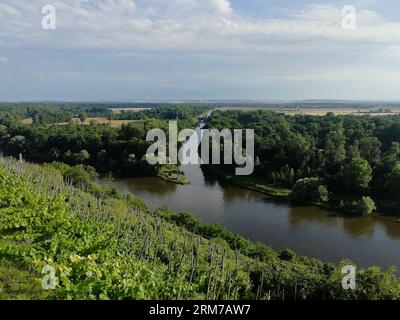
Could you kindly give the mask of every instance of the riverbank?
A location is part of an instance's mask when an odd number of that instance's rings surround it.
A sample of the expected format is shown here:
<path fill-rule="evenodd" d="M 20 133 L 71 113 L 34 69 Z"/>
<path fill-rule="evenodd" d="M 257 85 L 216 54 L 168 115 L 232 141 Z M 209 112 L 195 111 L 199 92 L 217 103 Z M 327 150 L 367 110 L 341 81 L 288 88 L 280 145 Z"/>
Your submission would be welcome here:
<path fill-rule="evenodd" d="M 255 177 L 247 176 L 238 176 L 228 175 L 220 168 L 216 166 L 208 165 L 203 167 L 201 168 L 215 175 L 219 178 L 226 182 L 257 192 L 279 199 L 290 201 L 290 196 L 291 190 L 287 188 L 282 187 L 266 183 L 263 179 Z"/>
<path fill-rule="evenodd" d="M 226 182 L 246 189 L 261 193 L 279 200 L 290 202 L 290 195 L 292 191 L 291 189 L 267 183 L 264 179 L 250 176 L 241 176 L 227 175 L 220 167 L 208 165 L 206 166 L 202 166 L 202 168 Z M 347 211 L 340 203 L 344 201 L 350 202 L 359 199 L 359 197 L 341 197 L 337 195 L 331 197 L 327 203 L 320 203 L 316 202 L 303 204 L 306 205 L 312 205 L 328 211 L 339 212 L 349 216 L 358 216 L 360 215 Z M 400 224 L 400 204 L 394 201 L 390 201 L 383 199 L 376 199 L 375 201 L 377 209 L 373 214 L 374 216 L 379 217 L 386 216 L 395 219 L 393 220 Z"/>
<path fill-rule="evenodd" d="M 262 193 L 272 197 L 284 200 L 290 200 L 290 196 L 291 190 L 289 189 L 270 184 L 267 184 L 260 179 L 255 177 L 235 176 L 227 176 L 225 180 L 231 183 L 239 186 L 244 187 L 250 190 Z"/>

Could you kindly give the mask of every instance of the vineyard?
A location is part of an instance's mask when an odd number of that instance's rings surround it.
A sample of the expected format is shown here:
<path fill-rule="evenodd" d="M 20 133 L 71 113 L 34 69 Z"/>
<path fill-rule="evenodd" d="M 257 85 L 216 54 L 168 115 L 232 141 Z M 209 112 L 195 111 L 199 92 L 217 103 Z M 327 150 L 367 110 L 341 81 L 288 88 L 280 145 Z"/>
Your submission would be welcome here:
<path fill-rule="evenodd" d="M 393 270 L 382 272 L 377 267 L 357 270 L 357 290 L 343 290 L 341 266 L 299 256 L 289 250 L 277 253 L 267 246 L 253 243 L 218 226 L 205 226 L 188 214 L 178 214 L 162 209 L 152 212 L 133 197 L 100 193 L 86 187 L 77 185 L 65 179 L 59 170 L 50 166 L 36 165 L 4 157 L 0 162 L 0 297 L 4 299 L 24 298 L 29 299 L 240 299 L 269 299 L 273 300 L 304 299 L 400 299 L 400 282 Z M 47 265 L 55 268 L 56 290 L 38 290 L 43 276 L 40 271 Z M 25 285 L 14 286 L 17 281 L 26 281 Z"/>

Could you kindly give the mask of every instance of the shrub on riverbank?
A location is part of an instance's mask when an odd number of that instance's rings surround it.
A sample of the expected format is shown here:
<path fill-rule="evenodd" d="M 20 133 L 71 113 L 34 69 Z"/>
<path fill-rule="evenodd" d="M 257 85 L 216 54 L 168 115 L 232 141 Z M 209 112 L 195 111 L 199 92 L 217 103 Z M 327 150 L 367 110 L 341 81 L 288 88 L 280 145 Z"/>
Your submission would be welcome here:
<path fill-rule="evenodd" d="M 369 197 L 362 197 L 362 198 L 358 200 L 348 201 L 341 201 L 340 206 L 342 210 L 348 212 L 356 214 L 360 214 L 365 216 L 369 216 L 370 215 L 376 210 L 376 206 L 374 200 Z"/>
<path fill-rule="evenodd" d="M 304 179 L 299 179 L 293 187 L 291 195 L 291 199 L 296 202 L 305 203 L 324 203 L 328 202 L 329 198 L 329 194 L 326 186 L 322 184 L 321 180 L 318 178 L 306 178 Z"/>

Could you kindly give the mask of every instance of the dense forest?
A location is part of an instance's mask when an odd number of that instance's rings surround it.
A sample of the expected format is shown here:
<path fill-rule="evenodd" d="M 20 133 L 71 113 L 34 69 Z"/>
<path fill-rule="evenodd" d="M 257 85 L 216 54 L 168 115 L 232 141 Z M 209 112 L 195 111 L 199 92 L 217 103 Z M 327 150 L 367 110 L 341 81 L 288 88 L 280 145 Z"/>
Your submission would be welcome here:
<path fill-rule="evenodd" d="M 116 113 L 112 115 L 112 119 L 119 120 L 141 120 L 150 118 L 161 119 L 175 120 L 186 121 L 189 119 L 193 119 L 194 116 L 198 116 L 206 112 L 213 107 L 209 105 L 207 106 L 203 105 L 195 106 L 184 106 L 168 106 L 157 108 L 150 108 L 138 111 L 121 110 L 121 113 Z"/>
<path fill-rule="evenodd" d="M 26 102 L 22 103 L 8 103 L 4 102 L 0 104 L 0 117 L 3 124 L 8 124 L 17 123 L 27 118 L 30 118 L 34 124 L 51 124 L 67 122 L 76 117 L 80 117 L 89 116 L 94 117 L 101 116 L 108 117 L 111 113 L 110 108 L 119 106 L 118 104 L 86 103 L 30 103 Z"/>
<path fill-rule="evenodd" d="M 112 172 L 118 175 L 130 176 L 155 175 L 156 169 L 148 164 L 144 157 L 146 151 L 150 143 L 145 141 L 148 130 L 155 128 L 160 128 L 168 132 L 168 120 L 177 120 L 179 128 L 194 127 L 197 123 L 197 117 L 207 111 L 208 107 L 190 107 L 180 106 L 174 107 L 168 106 L 145 110 L 133 114 L 137 114 L 137 121 L 118 127 L 113 127 L 108 124 L 96 124 L 82 125 L 70 119 L 77 117 L 82 117 L 82 109 L 74 106 L 53 108 L 40 105 L 19 108 L 15 106 L 9 106 L 4 110 L 0 108 L 0 149 L 6 155 L 17 157 L 21 154 L 25 159 L 35 162 L 47 162 L 58 161 L 73 165 L 81 164 L 93 166 L 97 171 L 106 173 Z M 98 115 L 100 111 L 109 112 L 104 106 L 85 107 L 86 112 L 84 117 Z M 21 122 L 23 118 L 31 116 L 35 119 L 33 123 L 27 125 Z M 62 123 L 56 126 L 53 122 Z M 36 122 L 35 117 L 42 120 Z M 130 112 L 120 114 L 129 114 Z"/>
<path fill-rule="evenodd" d="M 201 114 L 215 107 L 213 104 L 200 104 L 188 105 L 184 104 L 174 105 L 175 104 L 147 103 L 140 104 L 134 103 L 30 103 L 26 102 L 22 103 L 10 103 L 0 102 L 0 117 L 3 124 L 10 124 L 19 122 L 27 118 L 32 119 L 32 124 L 40 124 L 44 125 L 68 122 L 75 118 L 82 120 L 86 118 L 101 117 L 105 117 L 110 120 L 141 120 L 148 119 L 181 120 L 185 121 L 192 118 L 195 115 Z M 134 111 L 134 109 L 139 109 L 139 111 Z"/>
<path fill-rule="evenodd" d="M 303 115 L 289 116 L 266 110 L 256 111 L 214 111 L 206 127 L 219 129 L 228 128 L 251 128 L 255 130 L 255 170 L 253 176 L 262 179 L 267 184 L 286 187 L 293 190 L 291 195 L 293 200 L 301 202 L 328 202 L 330 198 L 336 200 L 340 199 L 339 206 L 346 210 L 368 214 L 372 212 L 375 206 L 373 199 L 386 199 L 386 204 L 398 200 L 400 195 L 400 116 L 336 116 L 332 113 L 322 116 L 311 116 Z M 225 175 L 232 174 L 234 166 L 224 166 Z"/>

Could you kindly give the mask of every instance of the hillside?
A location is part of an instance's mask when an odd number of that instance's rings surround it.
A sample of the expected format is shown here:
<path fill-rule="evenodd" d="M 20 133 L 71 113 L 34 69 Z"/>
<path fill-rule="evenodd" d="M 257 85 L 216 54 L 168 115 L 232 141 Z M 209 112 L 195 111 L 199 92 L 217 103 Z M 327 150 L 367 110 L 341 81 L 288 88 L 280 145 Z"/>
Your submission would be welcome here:
<path fill-rule="evenodd" d="M 357 271 L 357 290 L 344 291 L 341 286 L 342 275 L 340 267 L 309 258 L 299 257 L 289 250 L 277 253 L 267 246 L 253 243 L 218 226 L 205 226 L 188 214 L 176 214 L 166 209 L 150 212 L 139 200 L 113 193 L 96 193 L 97 188 L 75 187 L 72 181 L 64 182 L 61 172 L 52 167 L 35 165 L 6 158 L 1 160 L 0 171 L 0 246 L 1 274 L 12 274 L 14 281 L 25 282 L 26 286 L 35 288 L 40 281 L 42 268 L 46 265 L 54 266 L 58 280 L 57 289 L 40 296 L 36 290 L 25 292 L 24 298 L 77 299 L 313 299 L 398 299 L 400 295 L 400 282 L 392 272 L 383 273 L 377 268 Z M 4 291 L 4 298 L 16 298 L 11 289 Z"/>

